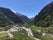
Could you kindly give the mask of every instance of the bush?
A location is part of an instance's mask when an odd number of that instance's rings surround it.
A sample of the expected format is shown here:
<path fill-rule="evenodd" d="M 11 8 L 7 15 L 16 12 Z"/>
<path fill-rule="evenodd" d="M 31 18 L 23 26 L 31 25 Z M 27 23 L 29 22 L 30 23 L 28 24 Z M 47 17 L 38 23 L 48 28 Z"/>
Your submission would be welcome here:
<path fill-rule="evenodd" d="M 33 32 L 34 37 L 39 38 L 41 38 L 42 34 L 41 32 L 37 32 L 33 30 L 32 32 Z"/>

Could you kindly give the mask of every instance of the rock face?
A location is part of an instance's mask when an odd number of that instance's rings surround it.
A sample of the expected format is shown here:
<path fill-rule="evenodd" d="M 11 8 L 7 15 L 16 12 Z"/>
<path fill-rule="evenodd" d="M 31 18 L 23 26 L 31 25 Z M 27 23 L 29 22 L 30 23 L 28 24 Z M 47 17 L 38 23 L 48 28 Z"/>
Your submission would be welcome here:
<path fill-rule="evenodd" d="M 29 18 L 23 15 L 22 16 L 18 15 L 20 16 L 16 15 L 16 13 L 15 13 L 9 9 L 7 8 L 0 7 L 0 26 L 11 24 L 18 24 L 19 23 L 24 24 L 23 20 L 24 21 L 26 22 L 27 21 L 28 23 L 29 19 Z M 18 14 L 18 13 L 17 12 L 17 14 Z"/>
<path fill-rule="evenodd" d="M 34 23 L 36 26 L 47 27 L 49 26 L 53 26 L 53 2 L 50 3 L 43 8 L 38 15 L 36 15 L 34 19 Z"/>

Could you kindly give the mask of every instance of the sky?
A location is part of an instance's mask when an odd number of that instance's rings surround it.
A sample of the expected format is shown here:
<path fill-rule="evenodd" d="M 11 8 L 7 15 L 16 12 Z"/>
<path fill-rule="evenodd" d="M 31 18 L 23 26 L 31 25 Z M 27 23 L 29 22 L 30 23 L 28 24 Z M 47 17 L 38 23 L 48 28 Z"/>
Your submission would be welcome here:
<path fill-rule="evenodd" d="M 53 1 L 53 0 L 0 0 L 0 7 L 3 7 L 8 8 L 17 12 L 18 13 L 28 16 L 29 18 L 33 17 L 39 13 L 43 7 L 47 5 L 49 3 Z"/>

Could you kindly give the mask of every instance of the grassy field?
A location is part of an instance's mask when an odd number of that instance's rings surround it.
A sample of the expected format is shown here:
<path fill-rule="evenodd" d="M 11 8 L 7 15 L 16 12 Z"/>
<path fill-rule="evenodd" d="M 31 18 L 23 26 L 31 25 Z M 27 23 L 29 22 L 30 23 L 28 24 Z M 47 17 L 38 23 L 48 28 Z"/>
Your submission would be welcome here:
<path fill-rule="evenodd" d="M 47 34 L 46 35 L 41 37 L 41 40 L 53 40 L 53 36 L 52 38 L 51 35 Z"/>
<path fill-rule="evenodd" d="M 20 30 L 22 31 L 15 32 L 13 33 L 14 37 L 14 40 L 35 40 L 33 38 L 28 36 L 27 32 L 24 30 Z"/>
<path fill-rule="evenodd" d="M 8 40 L 8 34 L 6 33 L 0 33 L 0 40 Z"/>
<path fill-rule="evenodd" d="M 48 34 L 52 34 L 53 36 L 53 27 L 39 27 L 32 25 L 34 26 L 29 26 L 32 30 L 34 37 L 38 38 L 42 40 L 53 40 L 53 37 L 50 35 Z M 42 33 L 45 33 L 43 32 L 47 33 L 46 36 L 43 36 Z"/>
<path fill-rule="evenodd" d="M 50 35 L 48 34 L 53 34 L 53 28 L 51 27 L 42 28 L 44 27 L 39 27 L 32 25 L 34 26 L 30 26 L 27 28 L 31 28 L 33 33 L 34 37 L 42 40 L 53 40 L 53 37 Z M 16 32 L 11 33 L 15 36 L 11 39 L 10 39 L 7 33 L 3 33 L 1 34 L 0 32 L 0 40 L 34 40 L 33 37 L 29 36 L 28 37 L 27 31 L 25 31 L 24 29 Z M 48 32 L 47 33 L 45 36 L 42 36 L 42 31 Z M 4 27 L 0 27 L 0 30 L 5 30 L 6 26 L 4 29 Z M 7 29 L 8 29 L 8 28 L 7 27 Z M 40 31 L 41 31 L 41 32 L 40 33 Z"/>

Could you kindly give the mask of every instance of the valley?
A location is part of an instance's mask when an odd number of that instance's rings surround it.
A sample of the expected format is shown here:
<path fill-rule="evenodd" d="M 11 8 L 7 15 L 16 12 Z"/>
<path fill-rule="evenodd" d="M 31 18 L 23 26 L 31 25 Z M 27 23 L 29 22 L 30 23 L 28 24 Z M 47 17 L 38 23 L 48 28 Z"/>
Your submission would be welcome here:
<path fill-rule="evenodd" d="M 8 8 L 0 7 L 0 40 L 53 40 L 53 2 L 50 3 L 43 8 L 35 17 L 29 18 L 28 17 L 17 12 L 15 12 Z"/>
<path fill-rule="evenodd" d="M 42 40 L 43 39 L 44 40 L 42 37 L 47 37 L 48 36 L 49 40 L 53 39 L 53 34 L 50 34 L 50 33 L 46 33 L 47 30 L 46 29 L 42 31 L 41 29 L 44 29 L 44 28 L 35 27 L 34 25 L 33 28 L 30 28 L 28 27 L 27 29 L 26 27 L 18 26 L 18 25 L 16 25 L 6 31 L 0 31 L 0 34 L 4 34 L 6 36 L 7 35 L 6 39 L 5 40 L 9 39 L 8 40 L 18 40 L 19 39 L 20 40 L 20 39 L 23 40 L 24 39 L 24 40 Z M 24 37 L 25 35 L 27 38 L 25 38 L 26 39 L 22 38 L 22 36 Z M 16 36 L 18 36 L 18 37 L 16 38 Z M 47 40 L 46 38 L 45 40 Z M 23 35 L 21 36 L 21 35 Z M 7 38 L 7 37 L 9 37 Z M 19 38 L 19 37 L 21 37 Z M 52 37 L 50 38 L 50 37 Z M 33 31 L 32 31 L 33 30 Z M 45 30 L 46 30 L 46 31 Z M 35 32 L 34 32 L 35 31 Z M 35 34 L 34 33 L 35 33 Z M 37 34 L 36 34 L 37 33 Z M 16 34 L 17 34 L 17 35 Z M 16 36 L 15 35 L 16 35 Z M 18 35 L 19 35 L 19 36 Z M 28 37 L 27 36 L 28 36 Z M 15 39 L 14 39 L 15 38 Z M 18 39 L 17 38 L 18 38 Z M 2 39 L 1 39 L 2 40 Z"/>

